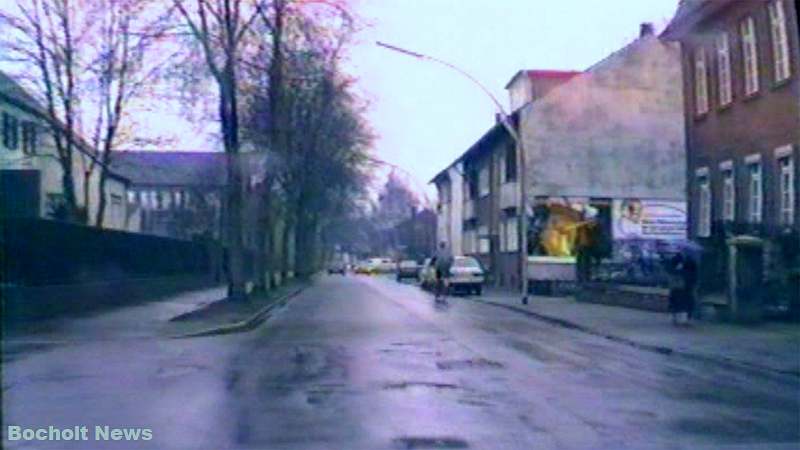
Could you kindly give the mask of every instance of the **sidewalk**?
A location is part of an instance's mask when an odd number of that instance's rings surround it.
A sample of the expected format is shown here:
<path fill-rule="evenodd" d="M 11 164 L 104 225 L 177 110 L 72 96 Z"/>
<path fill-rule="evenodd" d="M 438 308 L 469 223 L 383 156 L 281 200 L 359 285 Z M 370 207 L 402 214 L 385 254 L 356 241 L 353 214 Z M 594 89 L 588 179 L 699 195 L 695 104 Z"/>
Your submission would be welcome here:
<path fill-rule="evenodd" d="M 764 323 L 756 325 L 745 325 L 709 322 L 696 322 L 689 327 L 676 327 L 671 324 L 669 315 L 620 307 L 577 302 L 571 297 L 552 297 L 530 296 L 528 305 L 521 305 L 519 294 L 498 290 L 487 290 L 482 297 L 469 297 L 475 300 L 526 312 L 539 318 L 563 326 L 573 328 L 658 352 L 680 354 L 685 356 L 754 369 L 771 371 L 800 378 L 800 325 L 788 323 Z"/>
<path fill-rule="evenodd" d="M 174 316 L 201 308 L 206 305 L 225 297 L 226 287 L 217 287 L 188 291 L 126 306 L 104 308 L 81 314 L 29 322 L 12 327 L 7 327 L 3 330 L 2 345 L 4 362 L 8 359 L 14 359 L 28 352 L 47 349 L 54 346 L 78 344 L 84 342 L 100 342 L 125 341 L 162 338 L 170 333 L 168 320 Z"/>

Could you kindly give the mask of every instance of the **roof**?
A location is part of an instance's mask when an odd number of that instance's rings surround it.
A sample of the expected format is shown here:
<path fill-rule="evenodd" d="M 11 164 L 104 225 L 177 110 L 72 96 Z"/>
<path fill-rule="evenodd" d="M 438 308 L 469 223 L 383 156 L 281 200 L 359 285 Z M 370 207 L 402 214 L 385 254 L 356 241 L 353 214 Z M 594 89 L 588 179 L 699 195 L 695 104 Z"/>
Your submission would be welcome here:
<path fill-rule="evenodd" d="M 518 77 L 525 75 L 532 80 L 539 79 L 558 79 L 567 80 L 581 73 L 580 71 L 550 70 L 519 70 L 504 87 L 508 89 L 510 85 L 516 81 Z"/>
<path fill-rule="evenodd" d="M 226 155 L 221 152 L 177 151 L 119 151 L 113 153 L 111 165 L 114 170 L 131 180 L 134 185 L 169 186 L 220 187 L 226 184 Z"/>
<path fill-rule="evenodd" d="M 46 118 L 45 108 L 20 85 L 12 78 L 2 71 L 0 71 L 0 97 L 20 108 L 26 110 L 31 113 Z"/>
<path fill-rule="evenodd" d="M 4 100 L 13 105 L 35 116 L 48 123 L 53 127 L 63 130 L 67 128 L 62 122 L 56 119 L 52 119 L 44 106 L 37 100 L 23 87 L 11 77 L 4 72 L 0 70 L 0 100 Z M 82 136 L 76 135 L 74 141 L 75 147 L 78 151 L 95 160 L 98 164 L 103 165 L 90 145 L 84 140 Z M 117 179 L 124 182 L 130 181 L 122 175 L 110 169 L 107 173 L 109 177 Z"/>
<path fill-rule="evenodd" d="M 675 14 L 668 25 L 660 36 L 666 39 L 677 39 L 684 35 L 686 31 L 707 17 L 728 5 L 732 0 L 680 0 L 678 7 Z"/>

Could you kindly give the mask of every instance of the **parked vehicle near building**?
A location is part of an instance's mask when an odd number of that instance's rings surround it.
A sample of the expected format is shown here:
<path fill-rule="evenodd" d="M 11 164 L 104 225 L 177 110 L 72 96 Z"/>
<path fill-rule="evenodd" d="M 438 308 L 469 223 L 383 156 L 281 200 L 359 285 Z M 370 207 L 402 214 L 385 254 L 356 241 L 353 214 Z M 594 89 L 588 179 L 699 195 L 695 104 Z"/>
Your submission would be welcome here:
<path fill-rule="evenodd" d="M 458 256 L 454 258 L 453 264 L 450 270 L 449 285 L 448 290 L 452 292 L 460 290 L 481 295 L 483 286 L 485 279 L 485 273 L 480 263 L 476 258 L 468 256 Z"/>
<path fill-rule="evenodd" d="M 365 260 L 357 263 L 354 268 L 354 273 L 359 274 L 365 275 L 369 275 L 373 273 L 373 268 L 369 260 Z"/>
<path fill-rule="evenodd" d="M 417 277 L 421 287 L 424 289 L 428 289 L 433 287 L 435 282 L 435 269 L 433 266 L 431 258 L 426 258 L 423 263 L 418 273 L 418 277 Z"/>
<path fill-rule="evenodd" d="M 406 278 L 417 279 L 420 269 L 420 267 L 417 261 L 411 260 L 401 260 L 397 265 L 396 279 L 399 281 Z"/>
<path fill-rule="evenodd" d="M 370 258 L 370 264 L 373 268 L 373 273 L 391 273 L 397 270 L 396 264 L 391 258 L 383 257 L 377 258 Z"/>

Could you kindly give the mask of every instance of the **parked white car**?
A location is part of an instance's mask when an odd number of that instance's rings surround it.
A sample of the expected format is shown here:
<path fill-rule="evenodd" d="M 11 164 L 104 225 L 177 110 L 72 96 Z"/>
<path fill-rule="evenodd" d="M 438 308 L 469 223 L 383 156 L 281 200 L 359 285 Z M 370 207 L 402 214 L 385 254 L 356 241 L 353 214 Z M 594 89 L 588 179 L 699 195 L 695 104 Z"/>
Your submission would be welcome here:
<path fill-rule="evenodd" d="M 426 258 L 423 263 L 421 268 L 418 274 L 418 279 L 420 286 L 424 289 L 428 289 L 433 287 L 435 282 L 435 269 L 431 263 L 431 258 Z"/>
<path fill-rule="evenodd" d="M 482 289 L 485 279 L 484 269 L 476 258 L 468 256 L 456 256 L 450 269 L 449 286 L 450 291 L 463 290 L 480 295 L 482 294 Z"/>
<path fill-rule="evenodd" d="M 390 273 L 396 271 L 397 266 L 395 261 L 390 258 L 380 257 L 382 258 L 371 258 L 371 263 L 375 269 L 376 273 Z"/>

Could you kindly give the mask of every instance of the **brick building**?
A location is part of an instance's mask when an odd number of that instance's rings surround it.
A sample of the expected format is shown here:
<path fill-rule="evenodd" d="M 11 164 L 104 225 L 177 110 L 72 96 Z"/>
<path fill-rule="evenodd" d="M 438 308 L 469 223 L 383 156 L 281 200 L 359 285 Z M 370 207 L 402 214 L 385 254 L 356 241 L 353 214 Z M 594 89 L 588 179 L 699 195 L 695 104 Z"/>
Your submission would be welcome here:
<path fill-rule="evenodd" d="M 730 292 L 732 237 L 746 236 L 759 245 L 764 270 L 757 281 L 767 281 L 798 264 L 800 209 L 798 205 L 798 147 L 800 143 L 800 92 L 798 52 L 798 22 L 795 2 L 788 0 L 735 1 L 731 0 L 683 0 L 663 36 L 681 42 L 688 159 L 687 175 L 690 209 L 691 236 L 704 243 L 709 250 L 704 267 L 704 289 L 709 292 Z"/>

